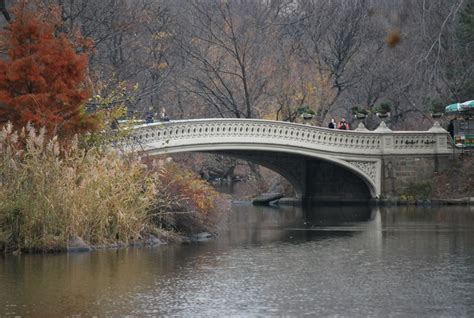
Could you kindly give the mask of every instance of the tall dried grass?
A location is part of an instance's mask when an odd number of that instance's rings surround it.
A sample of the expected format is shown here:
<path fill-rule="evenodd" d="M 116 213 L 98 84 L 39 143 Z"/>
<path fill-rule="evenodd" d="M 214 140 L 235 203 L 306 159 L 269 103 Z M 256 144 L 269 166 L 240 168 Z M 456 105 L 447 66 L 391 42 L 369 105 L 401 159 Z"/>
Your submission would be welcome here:
<path fill-rule="evenodd" d="M 64 247 L 69 237 L 77 235 L 92 244 L 104 244 L 118 241 L 125 242 L 139 237 L 145 222 L 147 209 L 154 203 L 155 186 L 152 179 L 147 176 L 144 166 L 137 160 L 125 160 L 116 153 L 95 148 L 87 151 L 78 147 L 76 139 L 66 148 L 61 146 L 56 139 L 47 140 L 44 130 L 37 131 L 31 127 L 24 128 L 19 134 L 13 130 L 11 125 L 6 125 L 0 134 L 0 238 L 9 249 L 46 250 Z"/>
<path fill-rule="evenodd" d="M 208 211 L 218 207 L 208 203 L 213 200 L 210 196 L 193 196 L 192 191 L 199 192 L 197 185 L 191 192 L 181 193 L 183 189 L 188 189 L 184 184 L 198 184 L 207 189 L 205 182 L 181 178 L 175 182 L 165 166 L 150 171 L 137 157 L 125 157 L 110 149 L 95 147 L 87 150 L 79 148 L 77 138 L 65 147 L 61 146 L 57 139 L 46 139 L 44 130 L 38 131 L 31 127 L 27 127 L 20 132 L 13 131 L 12 125 L 6 125 L 0 132 L 0 250 L 2 243 L 6 250 L 18 250 L 39 251 L 63 249 L 71 236 L 80 236 L 87 244 L 102 245 L 139 239 L 146 232 L 150 231 L 155 227 L 170 227 L 166 220 L 172 219 L 172 214 L 177 210 L 198 208 L 198 217 L 192 219 L 193 227 L 212 224 L 207 218 Z M 191 228 L 184 223 L 174 227 L 174 229 L 187 231 Z"/>

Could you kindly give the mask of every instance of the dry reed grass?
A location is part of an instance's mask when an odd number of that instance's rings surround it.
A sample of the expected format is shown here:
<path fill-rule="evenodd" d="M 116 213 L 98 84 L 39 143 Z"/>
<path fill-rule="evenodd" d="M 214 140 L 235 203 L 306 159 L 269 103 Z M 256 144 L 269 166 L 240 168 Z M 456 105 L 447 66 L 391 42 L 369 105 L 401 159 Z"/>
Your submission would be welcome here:
<path fill-rule="evenodd" d="M 180 225 L 187 232 L 198 225 L 207 226 L 211 224 L 208 211 L 218 208 L 208 203 L 220 196 L 212 192 L 213 197 L 193 196 L 191 191 L 180 193 L 181 190 L 191 189 L 184 184 L 202 185 L 203 189 L 209 190 L 202 181 L 191 180 L 181 177 L 174 183 L 172 179 L 173 172 L 169 172 L 165 166 L 154 170 L 148 169 L 137 156 L 125 157 L 110 149 L 94 147 L 86 150 L 79 147 L 76 138 L 64 148 L 56 138 L 47 140 L 44 130 L 38 131 L 29 126 L 19 132 L 13 131 L 12 125 L 6 125 L 0 132 L 0 250 L 2 243 L 5 250 L 39 251 L 61 250 L 65 248 L 70 237 L 78 236 L 91 245 L 105 245 L 119 242 L 124 243 L 139 239 L 145 233 L 152 232 L 155 227 L 170 227 L 168 221 L 173 219 L 172 211 L 190 208 L 199 211 L 192 219 L 193 226 L 173 223 L 174 230 L 181 230 Z M 192 189 L 198 191 L 199 185 Z"/>

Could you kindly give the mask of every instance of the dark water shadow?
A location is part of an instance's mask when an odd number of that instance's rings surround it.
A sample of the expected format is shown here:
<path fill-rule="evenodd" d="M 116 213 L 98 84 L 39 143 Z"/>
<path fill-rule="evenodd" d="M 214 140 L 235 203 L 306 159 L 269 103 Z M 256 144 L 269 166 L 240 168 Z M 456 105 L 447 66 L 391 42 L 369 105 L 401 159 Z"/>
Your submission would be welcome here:
<path fill-rule="evenodd" d="M 366 231 L 367 229 L 374 220 L 377 213 L 377 209 L 367 206 L 332 206 L 306 206 L 302 208 L 302 219 L 300 224 L 295 223 L 293 227 L 287 229 L 286 237 L 285 241 L 297 244 L 304 242 L 310 241 L 352 237 Z"/>
<path fill-rule="evenodd" d="M 346 225 L 352 223 L 363 222 L 367 222 L 374 219 L 377 210 L 373 207 L 363 205 L 347 206 L 307 206 L 303 207 L 303 218 L 308 226 L 333 226 Z"/>

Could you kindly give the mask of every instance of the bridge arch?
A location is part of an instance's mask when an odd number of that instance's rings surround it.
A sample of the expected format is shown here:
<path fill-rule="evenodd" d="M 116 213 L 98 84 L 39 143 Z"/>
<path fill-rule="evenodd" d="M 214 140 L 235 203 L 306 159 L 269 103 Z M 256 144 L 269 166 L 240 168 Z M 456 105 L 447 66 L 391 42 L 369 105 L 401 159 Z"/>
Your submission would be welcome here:
<path fill-rule="evenodd" d="M 281 175 L 291 183 L 299 197 L 304 197 L 308 186 L 306 178 L 307 168 L 308 162 L 314 159 L 321 161 L 330 163 L 337 167 L 348 171 L 360 178 L 367 187 L 371 197 L 374 198 L 378 195 L 377 187 L 374 180 L 369 175 L 353 164 L 343 159 L 306 149 L 299 149 L 291 146 L 273 145 L 266 145 L 240 142 L 242 143 L 224 144 L 218 144 L 214 143 L 189 145 L 185 146 L 148 148 L 147 153 L 151 155 L 158 155 L 189 152 L 195 152 L 218 153 L 250 161 L 268 168 Z M 280 154 L 291 156 L 281 157 Z M 375 159 L 374 165 L 379 164 Z"/>
<path fill-rule="evenodd" d="M 135 126 L 127 139 L 121 142 L 121 146 L 127 151 L 135 150 L 147 152 L 151 154 L 168 154 L 180 152 L 216 152 L 248 157 L 280 173 L 298 188 L 303 196 L 307 195 L 312 181 L 307 176 L 320 176 L 312 173 L 318 169 L 338 169 L 347 173 L 343 176 L 363 182 L 358 186 L 367 188 L 371 198 L 376 198 L 383 193 L 383 184 L 388 188 L 394 179 L 386 180 L 382 174 L 384 162 L 394 160 L 424 157 L 434 163 L 440 155 L 445 157 L 452 152 L 447 145 L 447 132 L 436 123 L 429 131 L 411 131 L 395 132 L 387 128 L 383 123 L 373 132 L 364 128 L 354 131 L 338 130 L 286 122 L 251 119 L 195 119 Z M 288 156 L 287 161 L 274 158 Z M 416 163 L 412 163 L 411 169 L 416 169 Z M 425 174 L 422 178 L 430 178 L 430 174 Z M 340 192 L 340 198 L 347 197 Z M 318 164 L 319 162 L 331 164 L 330 165 Z M 388 177 L 394 178 L 393 172 Z M 272 154 L 266 157 L 262 154 Z"/>

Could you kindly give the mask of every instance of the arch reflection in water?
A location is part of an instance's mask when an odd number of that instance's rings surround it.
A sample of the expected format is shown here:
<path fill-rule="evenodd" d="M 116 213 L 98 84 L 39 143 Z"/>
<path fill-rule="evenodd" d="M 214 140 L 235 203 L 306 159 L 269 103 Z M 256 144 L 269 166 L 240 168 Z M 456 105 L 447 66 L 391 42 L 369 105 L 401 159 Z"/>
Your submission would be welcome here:
<path fill-rule="evenodd" d="M 351 206 L 343 205 L 341 206 L 332 205 L 328 206 L 311 206 L 303 208 L 303 214 L 307 223 L 315 226 L 326 225 L 328 226 L 345 224 L 359 222 L 366 222 L 374 219 L 378 208 L 365 205 L 359 205 Z"/>
<path fill-rule="evenodd" d="M 381 229 L 380 216 L 380 212 L 378 208 L 364 205 L 358 206 L 311 206 L 302 208 L 302 225 L 293 227 L 288 229 L 288 240 L 294 243 L 313 240 L 328 239 L 339 237 L 358 235 L 369 230 Z"/>

